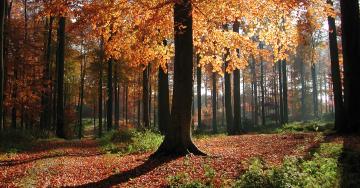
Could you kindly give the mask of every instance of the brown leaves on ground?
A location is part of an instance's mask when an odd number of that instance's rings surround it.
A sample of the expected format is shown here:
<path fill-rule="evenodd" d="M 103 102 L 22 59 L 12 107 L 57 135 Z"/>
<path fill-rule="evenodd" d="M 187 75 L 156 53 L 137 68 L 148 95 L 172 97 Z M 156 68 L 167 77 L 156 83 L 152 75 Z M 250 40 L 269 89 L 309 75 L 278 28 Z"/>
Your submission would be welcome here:
<path fill-rule="evenodd" d="M 175 159 L 168 159 L 148 160 L 150 153 L 121 156 L 113 154 L 107 154 L 101 153 L 96 141 L 88 139 L 81 141 L 54 141 L 41 143 L 30 152 L 16 154 L 10 155 L 0 154 L 0 187 L 21 187 L 25 186 L 42 187 L 78 186 L 87 187 L 107 187 L 111 186 L 120 187 L 157 187 L 166 186 L 168 177 L 181 173 L 185 173 L 189 174 L 190 178 L 205 179 L 205 170 L 206 166 L 216 170 L 215 183 L 219 185 L 225 179 L 234 179 L 238 177 L 246 167 L 246 161 L 254 157 L 260 157 L 270 164 L 276 165 L 281 163 L 285 156 L 306 156 L 309 150 L 319 143 L 319 135 L 312 133 L 310 134 L 283 134 L 224 136 L 214 137 L 197 140 L 195 141 L 198 147 L 210 155 L 208 157 L 188 156 Z M 343 140 L 340 138 L 333 138 L 336 140 Z"/>

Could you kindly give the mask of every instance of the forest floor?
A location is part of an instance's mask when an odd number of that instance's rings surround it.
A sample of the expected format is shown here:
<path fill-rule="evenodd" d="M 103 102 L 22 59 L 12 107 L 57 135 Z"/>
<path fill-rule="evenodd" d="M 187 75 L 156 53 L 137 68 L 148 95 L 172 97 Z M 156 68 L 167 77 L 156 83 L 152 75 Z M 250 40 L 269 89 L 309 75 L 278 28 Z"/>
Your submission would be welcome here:
<path fill-rule="evenodd" d="M 221 185 L 227 180 L 231 181 L 237 178 L 247 168 L 248 162 L 251 158 L 258 157 L 271 165 L 278 165 L 288 156 L 306 157 L 312 149 L 317 148 L 321 142 L 335 142 L 345 144 L 346 140 L 340 136 L 325 137 L 320 133 L 284 133 L 280 134 L 251 134 L 236 136 L 222 136 L 210 137 L 194 140 L 200 149 L 210 155 L 206 157 L 193 156 L 191 155 L 174 159 L 165 158 L 154 160 L 147 160 L 151 152 L 125 155 L 104 153 L 101 149 L 97 140 L 87 138 L 80 141 L 70 141 L 56 140 L 39 142 L 35 147 L 28 151 L 15 153 L 0 153 L 0 187 L 61 187 L 65 186 L 74 187 L 80 186 L 85 187 L 166 187 L 170 177 L 185 173 L 192 178 L 202 179 L 206 178 L 206 174 L 211 168 L 215 173 L 215 185 Z M 358 141 L 351 147 L 360 147 L 360 142 Z"/>

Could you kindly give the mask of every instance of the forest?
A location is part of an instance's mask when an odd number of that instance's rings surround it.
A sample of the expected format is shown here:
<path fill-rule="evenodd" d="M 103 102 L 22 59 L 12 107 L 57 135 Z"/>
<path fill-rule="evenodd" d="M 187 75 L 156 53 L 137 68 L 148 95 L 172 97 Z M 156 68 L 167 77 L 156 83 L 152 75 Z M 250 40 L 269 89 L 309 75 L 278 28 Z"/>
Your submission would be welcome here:
<path fill-rule="evenodd" d="M 0 0 L 0 187 L 101 187 L 240 188 L 309 188 L 360 187 L 360 0 L 116 0 Z"/>

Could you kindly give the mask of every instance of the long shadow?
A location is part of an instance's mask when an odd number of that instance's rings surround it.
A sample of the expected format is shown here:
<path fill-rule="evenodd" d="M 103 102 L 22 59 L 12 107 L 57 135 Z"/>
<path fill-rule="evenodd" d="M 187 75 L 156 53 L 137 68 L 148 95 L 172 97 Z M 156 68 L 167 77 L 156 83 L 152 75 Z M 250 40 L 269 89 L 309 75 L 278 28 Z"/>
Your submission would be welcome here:
<path fill-rule="evenodd" d="M 75 157 L 85 157 L 98 156 L 104 154 L 99 152 L 98 153 L 88 154 L 75 153 L 71 154 L 71 153 L 58 154 L 54 154 L 42 156 L 30 158 L 28 159 L 18 160 L 14 160 L 0 161 L 0 167 L 10 167 L 29 163 L 40 160 L 48 159 L 62 157 L 70 156 Z"/>
<path fill-rule="evenodd" d="M 77 186 L 68 186 L 68 188 L 85 188 L 89 187 L 93 188 L 100 187 L 109 187 L 123 183 L 124 183 L 130 180 L 145 174 L 151 171 L 160 166 L 178 158 L 179 157 L 165 157 L 161 158 L 155 159 L 150 159 L 150 158 L 142 164 L 132 169 L 116 174 L 112 175 L 105 179 L 101 180 L 97 182 L 93 182 Z"/>
<path fill-rule="evenodd" d="M 355 188 L 360 187 L 360 136 L 344 136 L 344 140 L 343 151 L 339 159 L 340 168 L 341 172 L 341 178 L 340 183 L 342 188 Z"/>

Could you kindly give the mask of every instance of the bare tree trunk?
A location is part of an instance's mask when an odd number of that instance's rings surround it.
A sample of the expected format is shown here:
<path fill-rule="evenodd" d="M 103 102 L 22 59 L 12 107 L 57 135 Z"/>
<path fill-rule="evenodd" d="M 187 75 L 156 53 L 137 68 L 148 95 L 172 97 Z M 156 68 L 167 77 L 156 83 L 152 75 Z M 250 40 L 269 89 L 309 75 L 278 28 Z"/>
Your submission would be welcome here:
<path fill-rule="evenodd" d="M 212 104 L 212 131 L 214 134 L 217 133 L 217 76 L 216 74 L 218 73 L 212 73 Z"/>
<path fill-rule="evenodd" d="M 150 102 L 149 93 L 150 93 L 149 89 L 150 89 L 149 83 L 149 79 L 150 69 L 148 65 L 145 70 L 143 72 L 143 82 L 142 80 L 143 86 L 143 93 L 142 91 L 143 97 L 142 99 L 143 103 L 143 124 L 144 128 L 150 128 L 150 119 L 149 121 L 150 113 L 150 107 L 149 100 Z"/>
<path fill-rule="evenodd" d="M 65 24 L 66 18 L 64 17 L 60 17 L 59 19 L 58 38 L 57 59 L 57 111 L 57 122 L 56 135 L 60 138 L 65 138 L 64 121 L 64 61 L 65 41 Z"/>
<path fill-rule="evenodd" d="M 202 81 L 201 83 L 202 76 L 201 67 L 199 67 L 200 59 L 200 55 L 197 55 L 197 87 L 197 102 L 198 120 L 198 130 L 202 131 L 204 128 L 202 124 L 202 109 L 201 111 L 202 105 L 202 99 L 201 94 L 202 96 L 201 89 L 202 85 L 201 87 Z"/>
<path fill-rule="evenodd" d="M 158 79 L 158 114 L 159 118 L 158 119 L 159 129 L 161 133 L 161 134 L 166 135 L 166 133 L 170 123 L 169 94 L 169 87 L 168 74 L 164 72 L 163 68 L 159 68 Z"/>
<path fill-rule="evenodd" d="M 102 127 L 103 113 L 103 88 L 102 90 L 103 84 L 103 70 L 104 52 L 104 42 L 103 38 L 101 38 L 100 45 L 100 51 L 99 60 L 100 58 L 99 65 L 99 72 L 98 89 L 98 109 L 99 133 L 98 131 L 99 137 L 102 137 L 102 133 L 103 125 Z"/>
<path fill-rule="evenodd" d="M 5 10 L 6 4 L 5 0 L 2 0 L 0 3 L 0 130 L 4 129 L 3 114 L 3 106 L 4 88 L 4 77 L 5 73 L 4 66 L 4 34 L 5 16 Z"/>
<path fill-rule="evenodd" d="M 345 122 L 344 115 L 345 117 L 344 111 L 344 107 L 342 91 L 342 84 L 340 70 L 339 60 L 339 56 L 337 40 L 337 34 L 335 22 L 335 18 L 329 16 L 328 19 L 329 31 L 329 43 L 331 62 L 331 76 L 333 87 L 334 100 L 335 108 L 335 128 L 337 131 L 341 131 L 342 126 Z M 333 6 L 333 4 L 332 0 L 327 0 L 327 3 L 332 6 Z"/>
<path fill-rule="evenodd" d="M 108 67 L 107 84 L 107 131 L 111 131 L 113 127 L 113 60 L 111 59 L 109 60 L 108 61 Z"/>
<path fill-rule="evenodd" d="M 161 155 L 184 155 L 190 153 L 201 155 L 205 155 L 193 144 L 191 137 L 191 111 L 193 87 L 193 46 L 192 23 L 192 5 L 190 0 L 184 0 L 180 2 L 175 2 L 174 9 L 175 56 L 174 71 L 174 86 L 171 116 L 171 125 L 166 133 L 164 141 L 156 152 L 151 156 L 154 157 Z M 180 28 L 179 25 L 185 26 Z"/>

